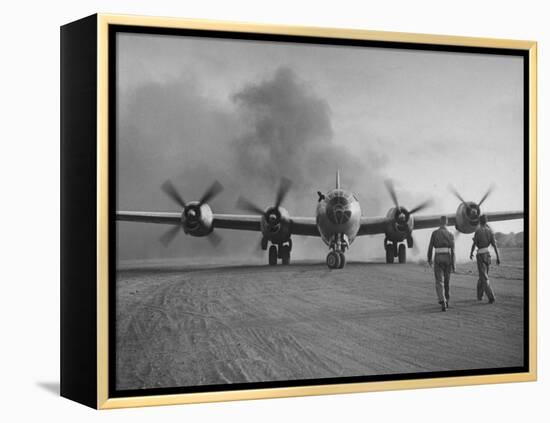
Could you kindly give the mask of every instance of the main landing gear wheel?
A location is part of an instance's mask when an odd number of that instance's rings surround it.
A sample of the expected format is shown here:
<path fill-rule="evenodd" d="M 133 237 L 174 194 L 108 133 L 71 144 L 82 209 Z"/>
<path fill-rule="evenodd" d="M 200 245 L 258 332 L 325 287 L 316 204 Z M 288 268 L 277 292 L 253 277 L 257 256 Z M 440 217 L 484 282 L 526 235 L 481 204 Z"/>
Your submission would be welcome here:
<path fill-rule="evenodd" d="M 327 266 L 331 269 L 336 269 L 340 267 L 341 259 L 340 253 L 334 251 L 330 251 L 327 256 L 326 259 Z"/>
<path fill-rule="evenodd" d="M 340 252 L 338 253 L 340 258 L 340 263 L 338 267 L 340 269 L 344 268 L 346 261 L 346 259 L 344 253 Z"/>
<path fill-rule="evenodd" d="M 394 260 L 394 249 L 392 244 L 388 244 L 385 246 L 386 256 L 386 263 L 389 264 L 393 264 Z"/>
<path fill-rule="evenodd" d="M 274 266 L 277 264 L 278 254 L 277 248 L 275 245 L 271 245 L 269 249 L 269 265 Z"/>
<path fill-rule="evenodd" d="M 405 244 L 400 244 L 398 250 L 398 259 L 400 264 L 406 263 L 406 248 Z"/>
<path fill-rule="evenodd" d="M 284 265 L 288 265 L 290 262 L 290 246 L 285 245 L 280 247 L 280 252 L 283 266 Z"/>

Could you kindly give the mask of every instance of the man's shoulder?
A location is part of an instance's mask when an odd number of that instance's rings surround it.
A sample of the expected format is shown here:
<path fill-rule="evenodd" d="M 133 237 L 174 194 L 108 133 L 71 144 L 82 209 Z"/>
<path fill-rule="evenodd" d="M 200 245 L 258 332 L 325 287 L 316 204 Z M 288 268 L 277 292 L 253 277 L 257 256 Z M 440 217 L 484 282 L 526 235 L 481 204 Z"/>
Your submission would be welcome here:
<path fill-rule="evenodd" d="M 476 230 L 475 233 L 482 233 L 486 232 L 491 233 L 493 232 L 491 228 L 487 225 L 483 226 L 479 226 Z"/>

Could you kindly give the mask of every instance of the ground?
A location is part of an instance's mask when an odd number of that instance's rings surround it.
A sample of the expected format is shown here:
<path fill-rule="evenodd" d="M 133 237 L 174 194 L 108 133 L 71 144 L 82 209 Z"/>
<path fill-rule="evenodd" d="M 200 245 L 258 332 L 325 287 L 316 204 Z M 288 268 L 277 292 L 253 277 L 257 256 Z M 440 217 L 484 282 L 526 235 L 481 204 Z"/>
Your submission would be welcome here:
<path fill-rule="evenodd" d="M 180 266 L 142 266 L 117 271 L 117 367 L 116 384 L 118 389 L 134 389 L 366 375 L 523 366 L 523 249 L 506 249 L 502 251 L 503 265 L 490 270 L 498 302 L 492 305 L 476 300 L 475 288 L 477 277 L 475 262 L 459 264 L 452 278 L 450 309 L 442 314 L 436 299 L 432 270 L 422 264 L 388 265 L 377 262 L 351 262 L 342 270 L 329 271 L 324 263 L 297 262 L 289 266 L 254 266 L 240 265 L 200 267 Z"/>

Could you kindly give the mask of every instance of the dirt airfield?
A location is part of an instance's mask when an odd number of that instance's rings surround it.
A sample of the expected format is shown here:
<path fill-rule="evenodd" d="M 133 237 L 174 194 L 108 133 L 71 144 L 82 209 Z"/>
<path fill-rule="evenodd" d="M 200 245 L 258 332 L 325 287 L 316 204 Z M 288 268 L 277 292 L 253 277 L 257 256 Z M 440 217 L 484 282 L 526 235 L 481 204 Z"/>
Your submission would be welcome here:
<path fill-rule="evenodd" d="M 436 299 L 432 270 L 421 264 L 388 265 L 377 262 L 351 262 L 342 270 L 329 271 L 323 262 L 298 262 L 282 267 L 236 265 L 220 266 L 143 266 L 117 270 L 116 385 L 118 390 L 335 377 L 521 366 L 523 362 L 523 249 L 502 249 L 503 265 L 492 269 L 492 281 L 498 300 L 492 306 L 475 298 L 476 270 L 474 263 L 461 263 L 452 277 L 450 309 L 442 314 Z"/>

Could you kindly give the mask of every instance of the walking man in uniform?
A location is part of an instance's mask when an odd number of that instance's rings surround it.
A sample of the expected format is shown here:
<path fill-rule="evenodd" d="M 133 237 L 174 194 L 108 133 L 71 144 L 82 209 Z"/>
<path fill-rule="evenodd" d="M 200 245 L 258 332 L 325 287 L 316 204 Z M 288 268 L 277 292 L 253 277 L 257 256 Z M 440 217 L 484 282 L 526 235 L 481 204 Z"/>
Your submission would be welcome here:
<path fill-rule="evenodd" d="M 455 266 L 454 237 L 452 233 L 447 228 L 447 216 L 441 216 L 440 221 L 440 227 L 432 233 L 428 250 L 428 262 L 431 267 L 433 253 L 435 250 L 435 256 L 433 265 L 435 280 L 435 286 L 438 299 L 442 311 L 447 311 L 450 295 L 450 275 Z"/>
<path fill-rule="evenodd" d="M 495 252 L 497 265 L 500 265 L 500 260 L 499 253 L 494 235 L 491 228 L 487 225 L 487 217 L 483 214 L 480 218 L 480 225 L 474 234 L 472 248 L 471 246 L 470 258 L 472 261 L 475 248 L 477 247 L 477 251 L 476 258 L 479 275 L 477 286 L 477 297 L 481 302 L 484 292 L 487 296 L 489 304 L 495 303 L 495 296 L 492 288 L 490 284 L 488 275 L 491 262 L 491 256 L 489 252 L 489 246 L 492 246 Z"/>

